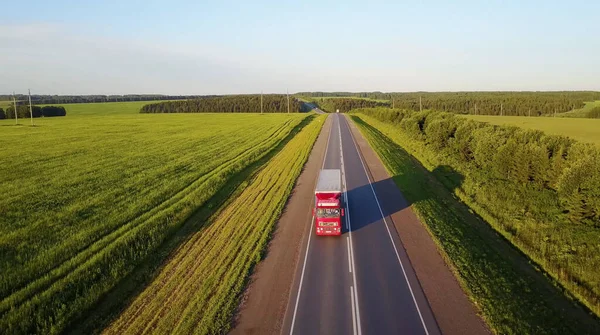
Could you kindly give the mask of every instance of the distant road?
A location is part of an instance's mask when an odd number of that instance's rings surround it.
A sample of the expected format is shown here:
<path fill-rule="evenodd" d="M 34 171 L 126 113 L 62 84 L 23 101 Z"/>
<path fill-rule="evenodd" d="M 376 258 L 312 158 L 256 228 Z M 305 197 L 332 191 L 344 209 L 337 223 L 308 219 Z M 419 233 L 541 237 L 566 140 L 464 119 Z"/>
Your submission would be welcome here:
<path fill-rule="evenodd" d="M 282 334 L 440 334 L 440 330 L 409 261 L 401 257 L 403 247 L 392 223 L 384 220 L 379 201 L 372 186 L 345 117 L 333 113 L 330 134 L 322 167 L 329 169 L 342 169 L 343 183 L 347 189 L 346 230 L 341 237 L 315 236 L 312 222 L 307 244 L 299 260 L 282 329 Z"/>

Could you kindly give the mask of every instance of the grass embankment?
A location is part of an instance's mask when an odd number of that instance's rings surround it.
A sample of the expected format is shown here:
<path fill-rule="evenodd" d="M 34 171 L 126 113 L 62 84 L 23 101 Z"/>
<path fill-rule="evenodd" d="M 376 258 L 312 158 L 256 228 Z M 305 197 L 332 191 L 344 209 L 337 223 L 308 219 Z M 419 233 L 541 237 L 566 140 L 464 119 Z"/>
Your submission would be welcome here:
<path fill-rule="evenodd" d="M 477 121 L 489 123 L 495 125 L 511 125 L 529 129 L 541 130 L 549 134 L 566 136 L 584 142 L 600 144 L 600 119 L 569 118 L 537 117 L 511 116 L 497 116 L 475 115 L 464 115 L 464 117 Z"/>
<path fill-rule="evenodd" d="M 546 277 L 527 261 L 523 255 L 512 247 L 466 206 L 455 198 L 460 192 L 451 192 L 461 184 L 454 173 L 449 173 L 448 167 L 440 166 L 437 156 L 425 146 L 409 138 L 398 128 L 361 114 L 352 117 L 384 163 L 390 174 L 430 232 L 452 266 L 459 280 L 472 300 L 481 311 L 483 317 L 494 332 L 504 334 L 594 334 L 600 325 L 597 319 L 572 302 Z"/>
<path fill-rule="evenodd" d="M 86 104 L 76 104 L 82 110 L 61 118 L 46 118 L 36 127 L 4 125 L 0 136 L 1 153 L 0 186 L 3 196 L 0 200 L 0 328 L 9 333 L 58 333 L 83 314 L 180 228 L 183 222 L 244 168 L 257 161 L 287 137 L 306 115 L 207 114 L 195 115 L 139 115 L 139 103 L 121 103 L 125 107 L 109 115 L 100 108 L 85 115 Z"/>
<path fill-rule="evenodd" d="M 104 331 L 108 334 L 175 333 L 187 334 L 192 333 L 207 334 L 224 333 L 230 328 L 230 320 L 250 272 L 261 258 L 275 223 L 282 210 L 323 124 L 325 117 L 321 116 L 306 126 L 292 139 L 247 183 L 237 192 L 236 196 L 215 215 L 211 219 L 205 227 L 194 234 L 174 252 L 167 263 L 149 287 L 142 292 L 113 324 Z"/>

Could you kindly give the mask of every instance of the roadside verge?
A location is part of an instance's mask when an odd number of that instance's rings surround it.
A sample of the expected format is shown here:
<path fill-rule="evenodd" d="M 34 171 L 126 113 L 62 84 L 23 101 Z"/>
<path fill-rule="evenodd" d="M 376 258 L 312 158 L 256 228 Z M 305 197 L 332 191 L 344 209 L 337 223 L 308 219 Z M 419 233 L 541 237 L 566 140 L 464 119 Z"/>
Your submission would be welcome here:
<path fill-rule="evenodd" d="M 388 213 L 400 238 L 403 247 L 412 265 L 442 333 L 447 334 L 487 334 L 489 331 L 483 321 L 477 314 L 477 309 L 469 300 L 443 258 L 432 238 L 394 182 L 384 165 L 369 143 L 358 129 L 354 122 L 348 122 L 357 145 L 369 172 L 373 185 L 377 194 L 385 194 L 385 197 L 379 197 L 381 207 L 384 212 Z M 404 208 L 395 212 L 395 208 Z"/>
<path fill-rule="evenodd" d="M 597 320 L 578 305 L 569 300 L 550 280 L 525 257 L 463 203 L 453 196 L 453 192 L 435 177 L 438 171 L 449 172 L 450 166 L 438 166 L 431 172 L 421 165 L 419 161 L 400 146 L 403 142 L 399 139 L 403 134 L 396 129 L 390 129 L 377 121 L 360 114 L 351 117 L 393 176 L 393 180 L 403 192 L 428 231 L 467 294 L 481 312 L 482 317 L 495 333 L 524 334 L 596 334 L 598 327 Z M 417 158 L 422 152 L 412 151 Z M 381 129 L 387 130 L 384 134 Z"/>
<path fill-rule="evenodd" d="M 314 144 L 313 149 L 297 181 L 286 205 L 283 213 L 277 223 L 265 257 L 256 267 L 250 279 L 250 283 L 243 296 L 231 334 L 275 334 L 280 333 L 288 302 L 292 284 L 294 281 L 296 266 L 308 238 L 310 226 L 303 223 L 309 222 L 312 214 L 309 210 L 314 199 L 313 194 L 315 184 L 323 159 L 331 124 L 331 118 L 327 118 L 319 136 Z"/>

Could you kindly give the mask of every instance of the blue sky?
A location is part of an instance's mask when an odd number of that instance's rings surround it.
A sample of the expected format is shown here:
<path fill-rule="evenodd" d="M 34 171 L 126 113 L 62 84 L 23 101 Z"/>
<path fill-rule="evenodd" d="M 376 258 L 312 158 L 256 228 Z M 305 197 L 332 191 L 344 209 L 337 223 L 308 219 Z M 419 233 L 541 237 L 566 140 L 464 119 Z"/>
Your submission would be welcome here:
<path fill-rule="evenodd" d="M 600 90 L 600 1 L 362 1 L 112 1 L 12 1 L 3 5 L 3 18 L 0 22 L 0 94 L 25 91 L 29 88 L 39 94 L 120 94 L 131 93 L 210 94 L 300 91 L 376 91 L 543 90 Z"/>

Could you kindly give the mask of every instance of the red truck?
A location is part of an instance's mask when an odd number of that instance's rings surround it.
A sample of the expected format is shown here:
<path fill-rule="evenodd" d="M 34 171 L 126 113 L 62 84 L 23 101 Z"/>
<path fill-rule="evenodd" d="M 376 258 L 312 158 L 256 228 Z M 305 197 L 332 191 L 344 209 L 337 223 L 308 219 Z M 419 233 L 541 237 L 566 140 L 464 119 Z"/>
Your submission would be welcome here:
<path fill-rule="evenodd" d="M 314 219 L 316 226 L 315 230 L 317 235 L 341 235 L 342 231 L 342 219 L 344 212 L 341 195 L 342 194 L 341 179 L 341 173 L 339 169 L 322 169 L 320 173 L 315 192 L 315 207 L 313 210 Z"/>

